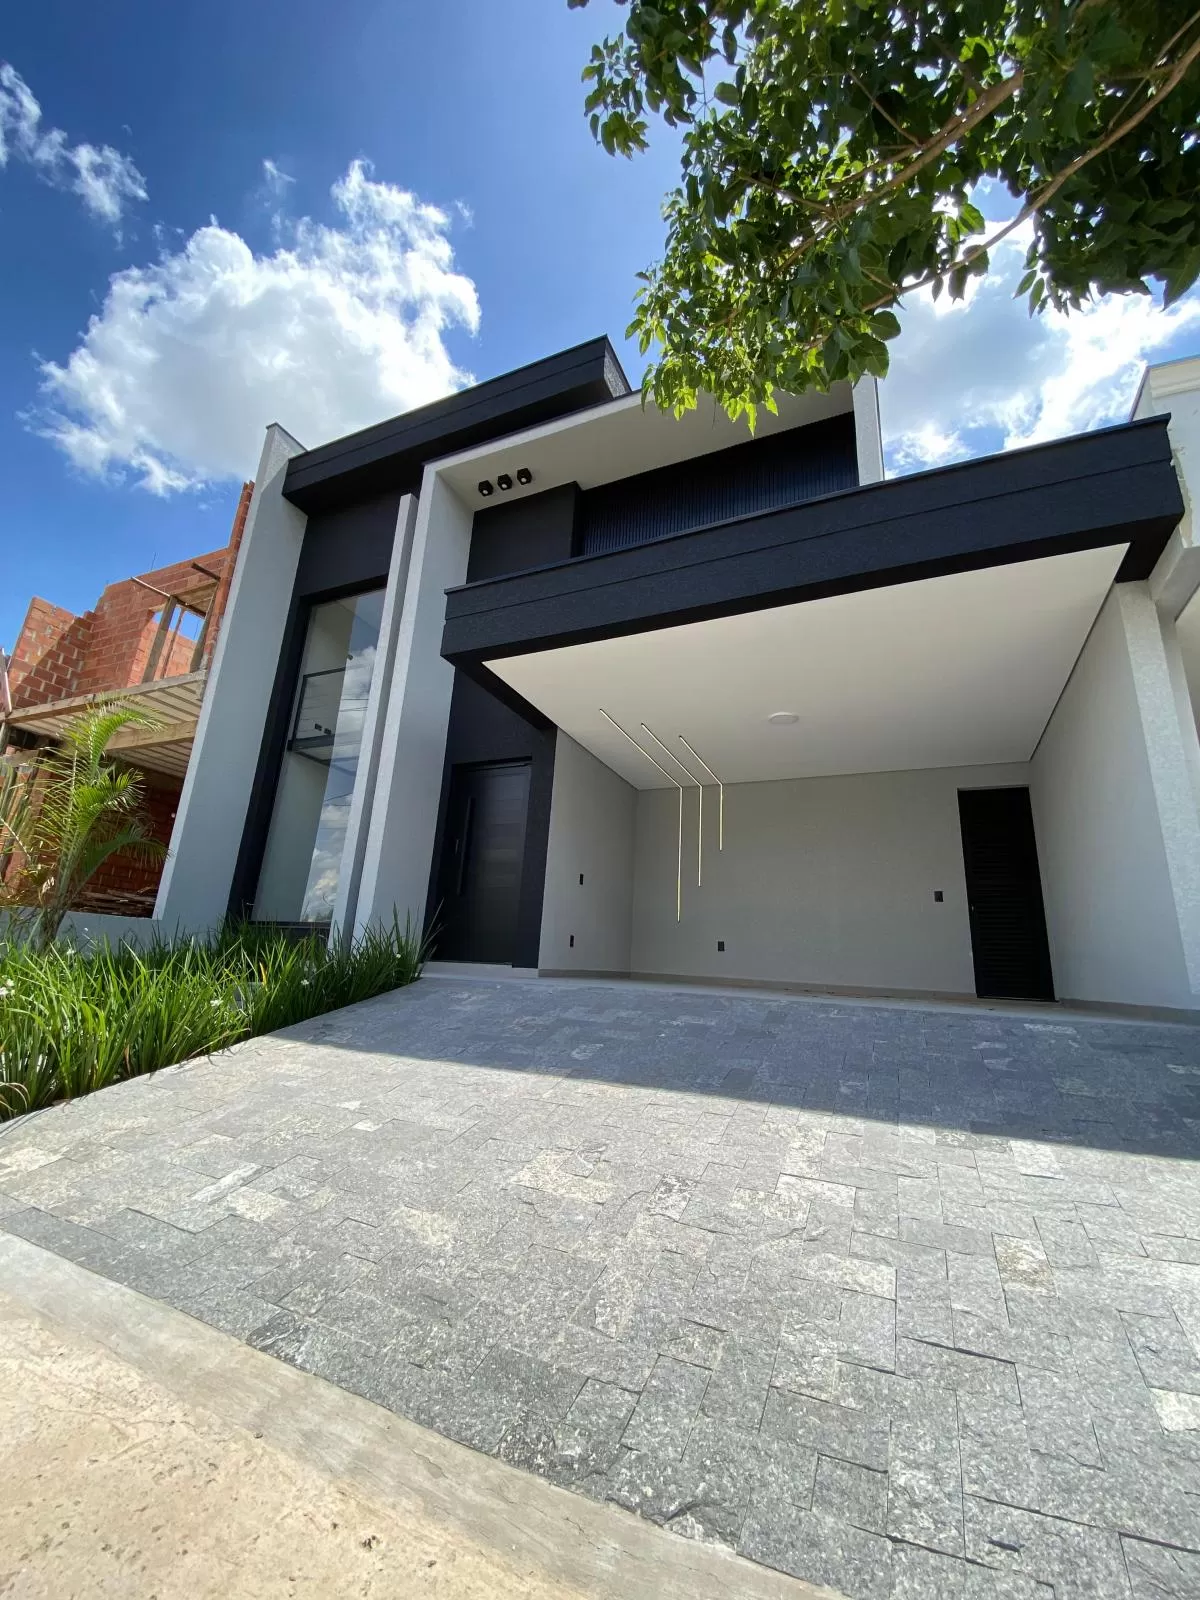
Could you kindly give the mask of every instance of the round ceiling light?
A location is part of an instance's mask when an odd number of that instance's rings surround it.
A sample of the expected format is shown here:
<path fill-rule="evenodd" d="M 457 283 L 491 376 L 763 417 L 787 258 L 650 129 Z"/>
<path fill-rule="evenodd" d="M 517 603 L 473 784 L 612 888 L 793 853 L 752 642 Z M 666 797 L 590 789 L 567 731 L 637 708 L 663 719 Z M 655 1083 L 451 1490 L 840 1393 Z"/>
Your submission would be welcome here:
<path fill-rule="evenodd" d="M 767 718 L 768 723 L 773 726 L 780 727 L 794 725 L 799 721 L 799 715 L 793 712 L 785 711 L 778 711 L 770 714 Z"/>

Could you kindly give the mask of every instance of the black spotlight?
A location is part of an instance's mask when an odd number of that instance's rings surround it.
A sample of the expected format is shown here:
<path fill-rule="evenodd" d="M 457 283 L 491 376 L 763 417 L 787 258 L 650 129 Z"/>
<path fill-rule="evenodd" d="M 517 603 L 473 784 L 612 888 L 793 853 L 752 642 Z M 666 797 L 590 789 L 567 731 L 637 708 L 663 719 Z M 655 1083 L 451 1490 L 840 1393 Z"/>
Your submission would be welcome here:
<path fill-rule="evenodd" d="M 493 494 L 493 486 L 490 480 L 482 480 L 477 485 L 478 491 L 481 496 L 487 497 Z"/>
<path fill-rule="evenodd" d="M 523 467 L 517 470 L 516 476 L 518 484 L 525 486 L 529 485 L 533 480 L 533 474 L 527 467 Z"/>
<path fill-rule="evenodd" d="M 506 473 L 504 474 L 499 474 L 497 478 L 497 486 L 503 491 L 507 491 L 511 489 L 513 485 L 512 477 Z"/>

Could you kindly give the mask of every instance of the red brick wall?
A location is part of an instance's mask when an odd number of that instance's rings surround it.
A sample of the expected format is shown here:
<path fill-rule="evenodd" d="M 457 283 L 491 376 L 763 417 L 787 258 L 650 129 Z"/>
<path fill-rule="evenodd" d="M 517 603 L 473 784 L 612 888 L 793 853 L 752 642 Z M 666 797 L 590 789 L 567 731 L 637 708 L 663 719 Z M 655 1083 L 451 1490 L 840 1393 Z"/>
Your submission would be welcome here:
<path fill-rule="evenodd" d="M 36 597 L 31 602 L 10 661 L 9 680 L 14 702 L 34 703 L 67 697 L 82 665 L 88 624 L 65 609 Z"/>
<path fill-rule="evenodd" d="M 246 481 L 242 487 L 227 549 L 227 558 L 219 585 L 215 594 L 205 641 L 206 664 L 212 657 L 228 600 L 254 486 L 253 481 Z"/>
<path fill-rule="evenodd" d="M 142 682 L 158 627 L 156 619 L 167 602 L 164 594 L 180 599 L 212 591 L 212 580 L 189 560 L 140 575 L 142 582 L 130 579 L 106 586 L 93 612 L 87 650 L 73 693 L 86 694 L 116 690 Z M 195 641 L 181 636 L 176 640 L 167 659 L 157 663 L 155 677 L 183 675 L 190 671 Z M 225 549 L 195 558 L 201 566 L 222 577 L 230 553 Z"/>
<path fill-rule="evenodd" d="M 157 631 L 156 618 L 169 597 L 211 596 L 201 667 L 211 663 L 254 485 L 246 482 L 242 488 L 227 547 L 139 575 L 143 582 L 127 579 L 108 585 L 93 608 L 79 616 L 37 597 L 31 603 L 10 661 L 9 679 L 14 709 L 37 706 L 73 697 L 118 691 L 142 682 Z M 153 896 L 161 874 L 161 863 L 141 864 L 129 856 L 113 857 L 91 883 L 83 903 L 100 909 L 116 895 Z M 145 804 L 154 836 L 168 845 L 181 789 L 180 781 L 151 772 L 146 775 Z M 191 671 L 196 641 L 180 635 L 156 667 L 155 677 L 181 676 Z M 134 913 L 140 908 L 133 902 L 123 909 Z"/>
<path fill-rule="evenodd" d="M 152 911 L 150 900 L 156 893 L 162 870 L 162 861 L 145 863 L 126 853 L 118 853 L 110 858 L 90 882 L 82 900 L 82 908 L 97 907 L 115 895 L 143 897 L 147 903 L 143 906 L 131 904 L 122 908 L 126 914 L 136 915 L 142 909 L 148 916 Z M 152 774 L 148 776 L 143 796 L 143 809 L 149 821 L 151 836 L 168 846 L 181 792 L 181 783 L 164 775 Z"/>
<path fill-rule="evenodd" d="M 35 597 L 13 651 L 9 677 L 14 707 L 27 707 L 83 695 L 118 691 L 142 681 L 157 631 L 157 618 L 168 596 L 213 595 L 201 666 L 210 662 L 245 521 L 251 485 L 244 486 L 229 546 L 194 558 L 207 572 L 198 571 L 191 559 L 139 575 L 143 582 L 127 579 L 106 586 L 95 607 L 79 616 Z M 180 676 L 191 671 L 196 641 L 181 634 L 156 668 L 155 677 Z M 215 595 L 209 573 L 218 575 Z"/>

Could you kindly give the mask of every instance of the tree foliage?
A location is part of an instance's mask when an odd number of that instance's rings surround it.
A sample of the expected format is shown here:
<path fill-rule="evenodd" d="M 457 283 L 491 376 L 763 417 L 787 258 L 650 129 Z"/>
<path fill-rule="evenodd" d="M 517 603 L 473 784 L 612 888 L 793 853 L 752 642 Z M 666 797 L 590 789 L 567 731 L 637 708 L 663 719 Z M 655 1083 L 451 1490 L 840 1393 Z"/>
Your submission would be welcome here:
<path fill-rule="evenodd" d="M 105 703 L 86 709 L 69 725 L 61 745 L 39 750 L 27 764 L 0 761 L 0 908 L 9 908 L 18 924 L 27 923 L 32 944 L 43 949 L 54 943 L 64 916 L 89 881 L 114 854 L 125 851 L 146 862 L 161 859 L 165 847 L 151 837 L 142 806 L 144 783 L 138 771 L 115 764 L 106 754 L 111 740 L 126 727 L 152 728 L 157 725 L 152 717 L 119 703 Z"/>
<path fill-rule="evenodd" d="M 683 130 L 682 183 L 667 197 L 665 257 L 643 278 L 630 335 L 661 351 L 646 380 L 656 402 L 682 412 L 706 389 L 736 415 L 770 401 L 775 389 L 797 392 L 888 370 L 887 342 L 900 330 L 893 306 L 917 285 L 959 297 L 1001 238 L 1025 224 L 1033 236 L 1019 290 L 1032 310 L 1077 308 L 1095 292 L 1149 292 L 1154 279 L 1175 299 L 1200 276 L 1200 12 L 1187 0 L 623 0 L 629 6 L 623 32 L 595 47 L 584 73 L 593 132 L 610 154 L 631 155 L 646 147 L 652 114 Z M 1004 186 L 1012 197 L 1010 220 L 990 235 L 971 195 L 985 178 Z"/>

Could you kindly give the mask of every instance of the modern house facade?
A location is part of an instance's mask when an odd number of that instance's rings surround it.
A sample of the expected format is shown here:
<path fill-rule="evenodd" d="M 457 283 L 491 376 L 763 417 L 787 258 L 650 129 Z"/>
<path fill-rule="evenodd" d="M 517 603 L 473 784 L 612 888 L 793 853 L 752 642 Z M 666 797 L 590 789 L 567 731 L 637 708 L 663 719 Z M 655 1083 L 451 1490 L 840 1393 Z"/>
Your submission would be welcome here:
<path fill-rule="evenodd" d="M 159 925 L 203 930 L 230 913 L 351 933 L 397 917 L 435 928 L 441 957 L 544 971 L 795 985 L 837 992 L 1051 999 L 1186 1011 L 1200 1009 L 1200 754 L 1191 691 L 1200 689 L 1200 633 L 1188 609 L 1200 577 L 1190 505 L 1200 491 L 1200 361 L 1152 369 L 1128 425 L 887 481 L 874 383 L 783 400 L 752 437 L 709 404 L 677 421 L 632 393 L 608 342 L 599 339 L 334 443 L 306 450 L 277 425 L 268 430 L 156 907 Z"/>

